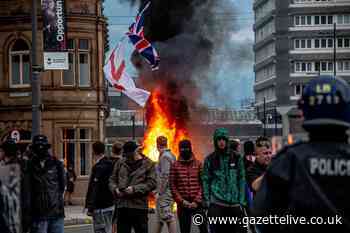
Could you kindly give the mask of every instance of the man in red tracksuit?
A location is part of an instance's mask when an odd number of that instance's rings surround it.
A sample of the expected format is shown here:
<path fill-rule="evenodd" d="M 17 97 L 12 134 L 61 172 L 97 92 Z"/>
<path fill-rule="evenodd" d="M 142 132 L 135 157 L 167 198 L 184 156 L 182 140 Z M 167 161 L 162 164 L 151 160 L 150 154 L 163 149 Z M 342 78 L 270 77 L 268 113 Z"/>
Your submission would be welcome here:
<path fill-rule="evenodd" d="M 180 229 L 181 233 L 190 233 L 191 229 L 192 221 L 193 216 L 198 214 L 202 216 L 204 221 L 199 227 L 201 233 L 207 233 L 208 231 L 207 223 L 204 211 L 202 205 L 202 196 L 201 175 L 202 165 L 200 161 L 196 160 L 192 151 L 191 141 L 187 140 L 182 140 L 179 144 L 179 148 L 180 154 L 178 160 L 172 164 L 170 171 L 170 187 L 173 197 L 177 204 L 177 212 L 180 225 Z"/>

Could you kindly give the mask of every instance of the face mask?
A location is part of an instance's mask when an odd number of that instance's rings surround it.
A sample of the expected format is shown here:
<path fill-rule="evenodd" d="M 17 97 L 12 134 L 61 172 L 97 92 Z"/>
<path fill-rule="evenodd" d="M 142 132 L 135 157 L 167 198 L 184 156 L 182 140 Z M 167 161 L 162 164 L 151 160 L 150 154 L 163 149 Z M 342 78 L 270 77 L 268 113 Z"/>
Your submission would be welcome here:
<path fill-rule="evenodd" d="M 124 153 L 125 158 L 129 160 L 133 160 L 134 158 L 134 152 L 126 152 L 128 153 Z"/>
<path fill-rule="evenodd" d="M 183 158 L 185 160 L 189 160 L 191 158 L 192 154 L 192 152 L 190 148 L 181 148 L 180 150 L 180 154 L 181 158 Z"/>
<path fill-rule="evenodd" d="M 33 148 L 32 148 L 34 153 L 40 158 L 44 158 L 48 157 L 48 150 L 46 146 L 40 145 L 35 145 L 37 146 L 33 146 Z"/>

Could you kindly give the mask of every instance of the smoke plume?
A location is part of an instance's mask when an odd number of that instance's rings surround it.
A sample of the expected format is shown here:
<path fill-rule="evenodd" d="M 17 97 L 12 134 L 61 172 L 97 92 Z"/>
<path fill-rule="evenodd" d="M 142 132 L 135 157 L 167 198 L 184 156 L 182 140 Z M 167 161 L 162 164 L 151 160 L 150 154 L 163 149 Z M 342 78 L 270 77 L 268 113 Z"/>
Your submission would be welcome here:
<path fill-rule="evenodd" d="M 160 70 L 151 73 L 149 65 L 135 51 L 132 56 L 132 62 L 139 72 L 139 85 L 151 90 L 159 89 L 164 95 L 169 97 L 168 103 L 179 102 L 186 105 L 171 110 L 174 114 L 186 108 L 194 109 L 209 102 L 223 105 L 232 106 L 232 103 L 222 104 L 228 101 L 227 95 L 232 94 L 237 86 L 233 77 L 218 78 L 223 66 L 232 67 L 232 75 L 239 75 L 239 68 L 247 65 L 247 61 L 252 61 L 252 42 L 235 43 L 232 39 L 239 28 L 236 22 L 237 13 L 232 0 L 151 0 L 151 9 L 146 13 L 145 32 L 145 37 L 154 44 L 160 56 Z M 150 0 L 119 0 L 136 5 L 141 9 Z M 180 104 L 169 104 L 174 107 Z"/>

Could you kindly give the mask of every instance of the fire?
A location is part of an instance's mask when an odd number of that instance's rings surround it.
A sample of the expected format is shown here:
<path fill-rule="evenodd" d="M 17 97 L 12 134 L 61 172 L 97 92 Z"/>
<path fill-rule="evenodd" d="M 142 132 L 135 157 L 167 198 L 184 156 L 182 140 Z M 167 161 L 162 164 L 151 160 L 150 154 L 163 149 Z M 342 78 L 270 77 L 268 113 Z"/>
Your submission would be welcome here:
<path fill-rule="evenodd" d="M 148 128 L 145 134 L 145 137 L 143 143 L 144 146 L 143 153 L 153 161 L 158 161 L 159 153 L 156 146 L 156 140 L 158 136 L 165 136 L 168 140 L 168 145 L 170 150 L 176 155 L 178 155 L 178 144 L 182 139 L 188 138 L 188 134 L 186 129 L 184 125 L 180 125 L 176 120 L 176 118 L 169 110 L 168 105 L 172 104 L 164 100 L 160 92 L 155 90 L 151 95 L 149 104 L 147 110 L 149 114 L 148 116 L 147 123 Z"/>
<path fill-rule="evenodd" d="M 143 153 L 153 161 L 158 161 L 159 153 L 157 149 L 156 142 L 157 137 L 161 136 L 165 136 L 168 140 L 168 147 L 177 157 L 178 153 L 178 145 L 181 140 L 188 138 L 188 134 L 186 129 L 184 125 L 180 123 L 182 121 L 177 121 L 176 118 L 169 109 L 169 104 L 173 104 L 168 101 L 164 101 L 164 99 L 159 91 L 156 91 L 151 94 L 150 101 L 147 107 L 147 111 L 148 115 L 147 120 L 147 125 L 148 127 L 143 143 L 144 146 Z M 154 209 L 156 205 L 154 195 L 149 195 L 149 207 Z M 175 204 L 172 209 L 175 212 L 177 208 Z"/>

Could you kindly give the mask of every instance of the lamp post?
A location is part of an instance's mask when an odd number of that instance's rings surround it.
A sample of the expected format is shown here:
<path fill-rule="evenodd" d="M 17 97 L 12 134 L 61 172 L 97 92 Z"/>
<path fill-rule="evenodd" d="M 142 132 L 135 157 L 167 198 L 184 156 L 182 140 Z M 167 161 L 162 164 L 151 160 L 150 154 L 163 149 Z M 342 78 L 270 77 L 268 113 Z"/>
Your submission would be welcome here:
<path fill-rule="evenodd" d="M 32 56 L 32 65 L 31 69 L 32 75 L 32 79 L 31 83 L 32 89 L 32 138 L 36 135 L 40 134 L 41 128 L 41 96 L 40 73 L 41 69 L 39 65 L 38 66 L 37 51 L 37 46 L 36 48 L 37 42 L 37 0 L 32 0 Z"/>
<path fill-rule="evenodd" d="M 263 115 L 264 113 L 263 118 L 263 128 L 264 126 L 263 132 L 264 138 L 266 135 L 266 99 L 264 96 L 263 103 Z"/>
<path fill-rule="evenodd" d="M 333 38 L 334 42 L 333 45 L 334 49 L 333 54 L 334 70 L 334 76 L 335 78 L 337 74 L 336 69 L 337 65 L 336 67 L 336 54 L 337 50 L 336 49 L 337 39 L 336 28 L 337 30 L 336 26 L 336 22 L 334 22 Z"/>

